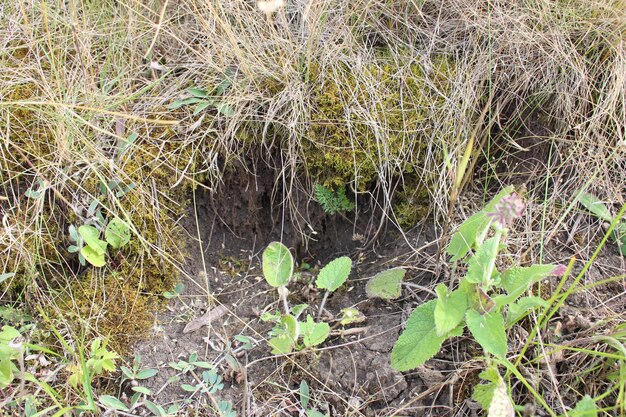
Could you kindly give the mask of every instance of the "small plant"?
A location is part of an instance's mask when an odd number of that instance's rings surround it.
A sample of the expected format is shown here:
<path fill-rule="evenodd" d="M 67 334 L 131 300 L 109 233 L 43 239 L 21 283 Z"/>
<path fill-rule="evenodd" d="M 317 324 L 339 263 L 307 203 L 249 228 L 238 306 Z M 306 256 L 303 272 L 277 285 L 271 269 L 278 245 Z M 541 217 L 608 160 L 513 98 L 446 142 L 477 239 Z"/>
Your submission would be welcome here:
<path fill-rule="evenodd" d="M 315 198 L 325 212 L 329 214 L 348 212 L 354 210 L 354 203 L 347 198 L 345 186 L 341 186 L 335 191 L 333 191 L 321 184 L 315 184 Z"/>
<path fill-rule="evenodd" d="M 268 342 L 272 349 L 272 354 L 281 354 L 288 353 L 295 349 L 299 350 L 308 347 L 312 347 L 323 343 L 328 337 L 330 333 L 330 325 L 320 321 L 328 295 L 337 290 L 347 279 L 351 271 L 352 261 L 347 257 L 342 257 L 335 259 L 322 268 L 316 280 L 316 287 L 326 290 L 318 311 L 317 321 L 308 313 L 304 321 L 298 321 L 299 317 L 310 307 L 304 303 L 290 308 L 287 298 L 289 292 L 287 286 L 292 277 L 294 269 L 294 261 L 289 249 L 279 242 L 271 242 L 263 253 L 262 259 L 264 276 L 269 285 L 276 288 L 283 304 L 284 314 L 274 313 L 265 314 L 262 319 L 276 324 L 270 333 L 270 338 Z"/>
<path fill-rule="evenodd" d="M 592 194 L 588 193 L 582 193 L 578 201 L 590 212 L 595 216 L 600 219 L 611 224 L 615 223 L 616 225 L 613 231 L 613 239 L 617 244 L 621 254 L 626 256 L 626 219 L 623 218 L 619 219 L 612 215 L 610 210 L 602 201 Z"/>
<path fill-rule="evenodd" d="M 79 261 L 85 266 L 85 260 L 94 266 L 101 267 L 106 264 L 105 257 L 108 245 L 113 249 L 119 249 L 127 244 L 130 240 L 130 230 L 127 224 L 119 218 L 113 218 L 107 225 L 104 232 L 105 241 L 100 239 L 100 232 L 95 226 L 87 225 L 83 225 L 76 229 L 74 225 L 70 225 L 69 229 L 70 239 L 74 243 L 67 248 L 70 253 L 79 252 Z"/>
<path fill-rule="evenodd" d="M 67 381 L 75 388 L 81 383 L 90 386 L 95 377 L 106 372 L 112 372 L 116 370 L 116 362 L 119 357 L 115 352 L 108 350 L 106 343 L 101 338 L 97 338 L 92 341 L 89 355 L 89 359 L 85 362 L 81 357 L 81 363 L 77 365 L 69 365 L 67 369 L 72 372 Z"/>
<path fill-rule="evenodd" d="M 10 385 L 19 371 L 14 361 L 22 359 L 22 345 L 19 341 L 21 335 L 18 330 L 10 326 L 5 325 L 0 332 L 0 389 L 4 389 Z"/>
<path fill-rule="evenodd" d="M 327 417 L 327 415 L 319 412 L 314 409 L 309 408 L 310 396 L 310 392 L 308 384 L 305 380 L 302 380 L 299 387 L 299 397 L 301 406 L 304 410 L 306 417 Z"/>
<path fill-rule="evenodd" d="M 187 92 L 191 97 L 175 101 L 168 107 L 173 110 L 186 106 L 195 105 L 193 115 L 197 115 L 207 108 L 213 108 L 223 115 L 229 117 L 234 115 L 235 113 L 234 109 L 228 104 L 221 101 L 221 99 L 227 90 L 231 85 L 231 81 L 227 78 L 225 78 L 210 92 L 204 89 L 193 87 L 187 89 Z"/>
<path fill-rule="evenodd" d="M 532 285 L 550 275 L 562 275 L 566 268 L 560 265 L 542 264 L 525 267 L 512 266 L 503 271 L 498 271 L 496 264 L 497 257 L 506 247 L 505 241 L 509 228 L 515 219 L 521 217 L 524 207 L 523 201 L 508 187 L 500 193 L 479 212 L 467 219 L 452 238 L 447 250 L 454 262 L 461 261 L 467 265 L 466 273 L 454 290 L 441 283 L 436 288 L 437 298 L 419 306 L 412 312 L 406 323 L 406 327 L 398 339 L 392 351 L 392 367 L 401 371 L 413 369 L 423 364 L 437 353 L 446 339 L 461 335 L 466 327 L 485 352 L 489 361 L 489 355 L 505 362 L 508 349 L 505 329 L 523 317 L 529 310 L 546 305 L 546 301 L 538 297 L 522 296 Z M 507 389 L 498 375 L 485 374 L 491 394 Z M 489 237 L 489 230 L 494 231 Z"/>

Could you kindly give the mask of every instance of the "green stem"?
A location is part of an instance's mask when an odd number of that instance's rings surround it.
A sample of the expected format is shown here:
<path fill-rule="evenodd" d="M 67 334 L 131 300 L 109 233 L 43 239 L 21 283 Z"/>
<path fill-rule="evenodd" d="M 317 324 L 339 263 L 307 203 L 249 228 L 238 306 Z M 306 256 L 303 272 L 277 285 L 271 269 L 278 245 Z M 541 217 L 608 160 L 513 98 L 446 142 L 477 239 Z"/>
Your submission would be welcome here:
<path fill-rule="evenodd" d="M 484 278 L 482 285 L 482 290 L 487 291 L 491 286 L 492 281 L 491 279 L 493 272 L 495 268 L 495 264 L 500 244 L 503 234 L 503 229 L 499 227 L 496 227 L 496 231 L 494 236 L 496 243 L 493 248 L 490 258 L 490 262 L 488 266 L 486 275 Z"/>

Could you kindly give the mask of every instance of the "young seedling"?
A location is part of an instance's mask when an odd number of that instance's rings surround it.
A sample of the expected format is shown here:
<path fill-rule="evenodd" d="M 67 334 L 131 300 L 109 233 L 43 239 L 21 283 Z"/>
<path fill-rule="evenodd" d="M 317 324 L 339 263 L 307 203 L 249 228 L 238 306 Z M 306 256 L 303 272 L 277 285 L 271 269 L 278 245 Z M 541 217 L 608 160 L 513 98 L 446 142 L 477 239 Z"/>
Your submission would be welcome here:
<path fill-rule="evenodd" d="M 294 349 L 299 349 L 316 346 L 324 342 L 330 334 L 330 326 L 326 323 L 319 321 L 329 294 L 339 288 L 347 280 L 353 262 L 347 257 L 343 257 L 333 260 L 321 270 L 316 282 L 317 287 L 326 291 L 319 309 L 317 323 L 309 313 L 304 321 L 297 320 L 308 308 L 308 304 L 301 304 L 290 308 L 287 297 L 289 293 L 287 286 L 292 277 L 294 266 L 294 261 L 289 249 L 279 242 L 271 242 L 264 251 L 262 257 L 263 273 L 268 284 L 277 289 L 278 295 L 283 304 L 284 314 L 266 313 L 260 318 L 265 321 L 271 321 L 276 324 L 270 333 L 271 338 L 268 342 L 272 348 L 272 353 L 277 354 L 289 353 Z"/>

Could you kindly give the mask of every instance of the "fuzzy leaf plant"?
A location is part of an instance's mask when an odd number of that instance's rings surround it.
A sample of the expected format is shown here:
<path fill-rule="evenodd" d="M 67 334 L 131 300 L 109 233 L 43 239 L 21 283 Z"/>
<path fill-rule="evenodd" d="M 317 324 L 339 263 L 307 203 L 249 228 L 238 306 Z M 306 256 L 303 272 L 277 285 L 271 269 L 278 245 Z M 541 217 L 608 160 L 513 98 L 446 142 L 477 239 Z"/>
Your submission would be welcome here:
<path fill-rule="evenodd" d="M 395 344 L 391 355 L 392 366 L 398 371 L 407 371 L 419 367 L 439 352 L 444 341 L 451 337 L 463 335 L 465 327 L 484 351 L 489 364 L 491 358 L 506 361 L 508 350 L 506 328 L 525 316 L 532 309 L 545 306 L 545 301 L 539 298 L 524 295 L 533 284 L 551 275 L 562 275 L 566 268 L 560 265 L 542 264 L 525 267 L 513 266 L 501 271 L 497 269 L 496 261 L 500 252 L 506 249 L 506 236 L 513 222 L 522 216 L 525 205 L 519 196 L 512 192 L 512 188 L 506 188 L 487 204 L 484 209 L 468 218 L 453 236 L 447 249 L 452 261 L 465 263 L 466 272 L 454 289 L 440 283 L 436 288 L 437 297 L 417 307 L 408 318 L 405 328 Z M 502 398 L 502 383 L 493 383 L 488 389 L 500 390 L 499 394 Z"/>
<path fill-rule="evenodd" d="M 329 294 L 337 290 L 347 279 L 351 270 L 352 262 L 349 257 L 342 257 L 335 259 L 322 268 L 316 280 L 316 287 L 326 290 L 324 297 L 320 305 L 317 321 L 308 313 L 304 321 L 297 320 L 308 308 L 308 304 L 301 304 L 290 307 L 288 300 L 289 291 L 287 287 L 293 275 L 294 269 L 294 260 L 288 248 L 280 242 L 271 242 L 264 251 L 262 257 L 262 267 L 264 278 L 269 285 L 276 288 L 283 305 L 284 313 L 267 313 L 261 318 L 266 321 L 272 321 L 275 325 L 271 331 L 268 343 L 272 349 L 272 354 L 284 354 L 292 351 L 319 345 L 327 339 L 330 333 L 330 325 L 319 320 Z"/>

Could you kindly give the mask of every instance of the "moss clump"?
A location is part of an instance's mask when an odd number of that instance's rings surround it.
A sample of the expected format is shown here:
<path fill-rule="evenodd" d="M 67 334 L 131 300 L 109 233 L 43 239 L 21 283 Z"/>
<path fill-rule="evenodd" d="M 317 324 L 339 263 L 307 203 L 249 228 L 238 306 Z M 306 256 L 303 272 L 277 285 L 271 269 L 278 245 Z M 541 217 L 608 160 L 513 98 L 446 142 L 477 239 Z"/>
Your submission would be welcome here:
<path fill-rule="evenodd" d="M 368 190 L 382 173 L 393 177 L 403 176 L 405 184 L 416 185 L 428 177 L 423 174 L 426 145 L 432 141 L 431 135 L 434 130 L 432 120 L 440 118 L 438 113 L 445 103 L 445 92 L 449 87 L 448 77 L 454 70 L 453 61 L 442 57 L 437 59 L 431 71 L 427 75 L 420 65 L 391 62 L 382 59 L 357 71 L 346 66 L 338 76 L 334 74 L 332 80 L 322 80 L 313 88 L 311 120 L 308 141 L 303 142 L 303 154 L 310 174 L 324 185 L 333 188 L 349 183 L 356 184 L 358 191 Z M 422 203 L 428 190 L 404 189 L 396 199 L 404 225 L 412 225 L 419 214 L 413 213 L 412 204 Z M 313 68 L 314 77 L 320 77 L 320 68 Z"/>

